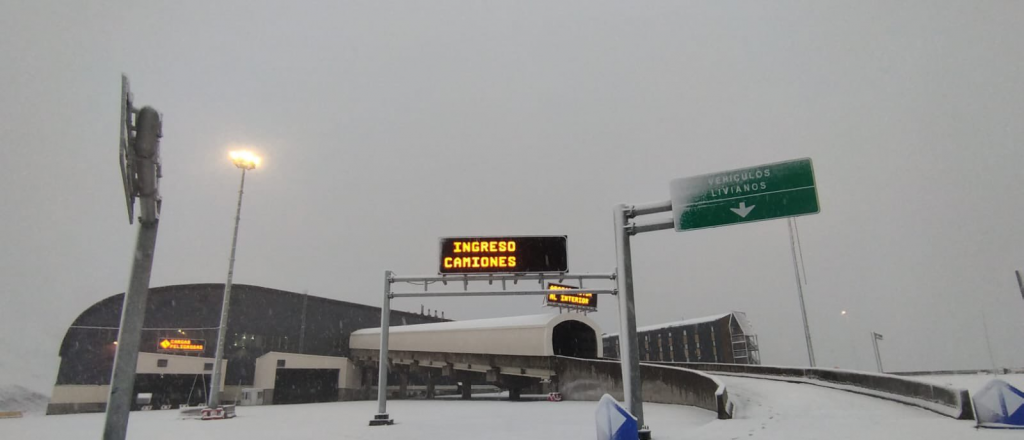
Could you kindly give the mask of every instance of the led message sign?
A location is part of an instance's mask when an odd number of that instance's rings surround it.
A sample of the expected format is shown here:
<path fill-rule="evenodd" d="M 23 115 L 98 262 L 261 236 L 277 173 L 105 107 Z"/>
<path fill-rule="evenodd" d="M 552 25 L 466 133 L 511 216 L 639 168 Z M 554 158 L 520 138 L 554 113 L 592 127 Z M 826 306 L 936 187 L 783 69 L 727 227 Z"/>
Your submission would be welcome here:
<path fill-rule="evenodd" d="M 439 270 L 439 274 L 500 273 L 554 273 L 567 271 L 567 236 L 505 236 L 503 237 L 450 237 L 439 240 L 441 248 Z"/>
<path fill-rule="evenodd" d="M 172 338 L 163 338 L 159 340 L 158 345 L 160 351 L 198 352 L 203 352 L 205 345 L 205 340 Z"/>
<path fill-rule="evenodd" d="M 553 307 L 571 307 L 597 310 L 597 295 L 590 293 L 568 294 L 552 293 L 547 295 L 546 300 L 546 304 Z M 553 283 L 548 283 L 548 290 L 565 290 L 578 289 L 578 287 Z"/>

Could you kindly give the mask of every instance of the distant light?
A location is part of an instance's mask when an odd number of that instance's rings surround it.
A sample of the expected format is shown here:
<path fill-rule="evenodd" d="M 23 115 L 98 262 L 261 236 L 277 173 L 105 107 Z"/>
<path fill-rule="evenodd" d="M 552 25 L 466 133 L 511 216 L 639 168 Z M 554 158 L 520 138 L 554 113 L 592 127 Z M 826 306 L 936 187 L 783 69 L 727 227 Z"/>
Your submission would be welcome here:
<path fill-rule="evenodd" d="M 841 311 L 841 315 L 846 315 L 847 313 L 847 311 L 843 310 Z"/>
<path fill-rule="evenodd" d="M 114 345 L 118 345 L 118 341 L 114 341 L 113 344 Z"/>
<path fill-rule="evenodd" d="M 261 158 L 252 152 L 245 150 L 240 150 L 238 151 L 230 151 L 229 156 L 233 162 L 237 167 L 249 170 L 255 169 L 261 162 Z"/>

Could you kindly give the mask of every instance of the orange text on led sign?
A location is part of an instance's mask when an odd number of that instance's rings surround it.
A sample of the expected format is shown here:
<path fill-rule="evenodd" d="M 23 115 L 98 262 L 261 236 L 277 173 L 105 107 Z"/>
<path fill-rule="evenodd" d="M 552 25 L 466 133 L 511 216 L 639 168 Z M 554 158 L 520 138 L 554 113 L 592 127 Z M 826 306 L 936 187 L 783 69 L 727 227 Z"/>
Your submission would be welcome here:
<path fill-rule="evenodd" d="M 166 350 L 191 351 L 200 351 L 204 350 L 204 341 L 196 341 L 189 339 L 162 339 L 159 343 L 159 348 Z"/>
<path fill-rule="evenodd" d="M 475 257 L 444 257 L 443 264 L 446 269 L 457 268 L 516 268 L 516 256 L 486 257 Z"/>
<path fill-rule="evenodd" d="M 494 253 L 515 252 L 517 247 L 515 240 L 508 240 L 506 241 L 472 241 L 454 242 L 454 253 Z"/>
<path fill-rule="evenodd" d="M 548 295 L 548 301 L 557 303 L 581 305 L 588 306 L 592 305 L 593 293 L 565 294 L 557 294 L 553 293 Z M 573 287 L 554 284 L 548 284 L 548 290 L 573 290 Z"/>

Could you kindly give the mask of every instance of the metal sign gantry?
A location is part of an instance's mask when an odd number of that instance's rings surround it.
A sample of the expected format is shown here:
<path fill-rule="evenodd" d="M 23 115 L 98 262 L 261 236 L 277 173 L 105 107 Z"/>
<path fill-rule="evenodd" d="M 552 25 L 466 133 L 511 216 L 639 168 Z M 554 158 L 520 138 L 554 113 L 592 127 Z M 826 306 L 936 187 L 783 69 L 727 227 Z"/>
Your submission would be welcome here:
<path fill-rule="evenodd" d="M 422 297 L 480 297 L 509 296 L 546 296 L 552 292 L 544 287 L 544 281 L 578 280 L 581 286 L 584 280 L 616 280 L 616 274 L 573 274 L 567 273 L 487 274 L 441 275 L 398 277 L 388 269 L 385 273 L 385 283 L 381 314 L 381 336 L 378 377 L 378 412 L 369 423 L 370 426 L 392 425 L 394 421 L 387 412 L 387 387 L 389 327 L 390 323 L 390 303 L 393 298 Z M 500 282 L 502 290 L 482 291 L 469 291 L 469 282 L 487 282 L 490 286 L 496 281 Z M 563 294 L 584 293 L 617 295 L 617 289 L 573 289 L 558 291 Z M 423 292 L 392 292 L 392 285 L 398 283 L 423 284 Z M 438 282 L 444 284 L 453 283 L 462 284 L 463 291 L 429 291 L 429 285 Z M 537 281 L 541 287 L 535 290 L 508 288 L 507 281 L 512 281 L 515 286 L 521 281 Z"/>

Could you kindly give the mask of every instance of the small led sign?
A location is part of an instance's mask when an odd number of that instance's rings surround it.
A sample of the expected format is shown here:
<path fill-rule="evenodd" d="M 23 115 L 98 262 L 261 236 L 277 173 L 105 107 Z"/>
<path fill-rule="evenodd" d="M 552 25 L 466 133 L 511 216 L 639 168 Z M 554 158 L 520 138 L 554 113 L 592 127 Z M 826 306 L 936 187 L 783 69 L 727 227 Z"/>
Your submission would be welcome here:
<path fill-rule="evenodd" d="M 567 271 L 567 236 L 504 236 L 502 237 L 449 237 L 440 239 L 440 250 L 439 274 L 500 273 L 558 273 Z"/>
<path fill-rule="evenodd" d="M 159 351 L 199 352 L 203 351 L 205 347 L 205 340 L 172 338 L 161 338 L 158 343 Z"/>
<path fill-rule="evenodd" d="M 588 309 L 597 311 L 597 295 L 590 293 L 569 294 L 551 293 L 546 296 L 546 305 L 554 307 L 564 307 Z M 548 290 L 567 290 L 578 289 L 578 287 L 554 283 L 548 283 Z"/>

